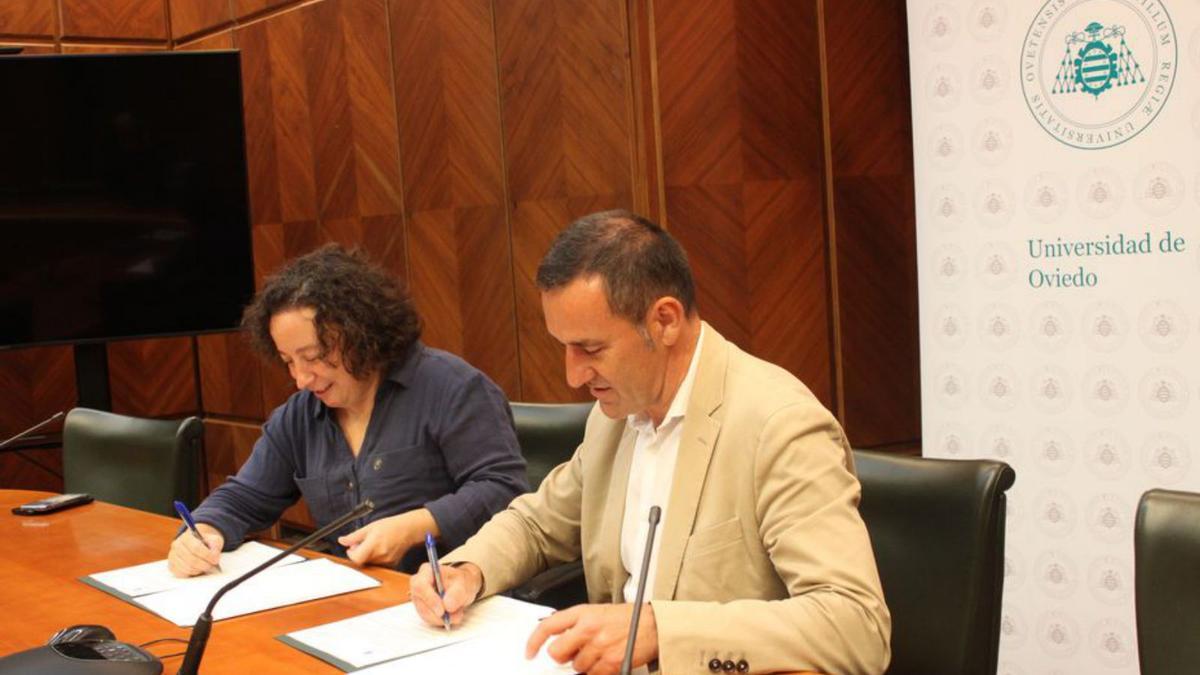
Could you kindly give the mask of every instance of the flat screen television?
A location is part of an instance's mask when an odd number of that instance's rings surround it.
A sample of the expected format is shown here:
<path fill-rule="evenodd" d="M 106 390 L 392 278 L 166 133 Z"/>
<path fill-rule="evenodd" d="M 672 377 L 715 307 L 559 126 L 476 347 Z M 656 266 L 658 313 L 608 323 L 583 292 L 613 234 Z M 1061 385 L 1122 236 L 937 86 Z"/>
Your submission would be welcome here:
<path fill-rule="evenodd" d="M 196 333 L 233 328 L 254 290 L 239 55 L 235 51 L 125 54 L 0 56 L 0 89 L 7 99 L 0 107 L 0 233 L 4 252 L 0 267 L 0 348 L 43 343 L 84 343 L 119 338 Z"/>

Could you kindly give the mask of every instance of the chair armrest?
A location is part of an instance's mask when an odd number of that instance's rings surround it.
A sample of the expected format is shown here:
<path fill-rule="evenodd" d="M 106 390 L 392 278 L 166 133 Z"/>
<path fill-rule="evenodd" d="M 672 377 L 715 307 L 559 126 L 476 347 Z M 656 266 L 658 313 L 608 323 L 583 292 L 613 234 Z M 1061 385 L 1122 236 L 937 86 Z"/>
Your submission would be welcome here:
<path fill-rule="evenodd" d="M 508 595 L 516 599 L 561 609 L 588 602 L 583 566 L 580 560 L 551 568 L 535 576 L 524 584 L 509 591 Z"/>

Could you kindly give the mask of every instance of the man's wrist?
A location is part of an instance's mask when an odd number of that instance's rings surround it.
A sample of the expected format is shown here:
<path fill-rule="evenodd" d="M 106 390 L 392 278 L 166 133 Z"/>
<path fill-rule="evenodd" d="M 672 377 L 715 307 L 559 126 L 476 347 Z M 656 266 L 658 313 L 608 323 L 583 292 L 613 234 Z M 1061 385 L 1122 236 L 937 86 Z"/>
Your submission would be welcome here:
<path fill-rule="evenodd" d="M 471 602 L 477 601 L 483 591 L 484 581 L 482 570 L 478 565 L 469 561 L 455 561 L 457 562 L 446 563 L 446 565 L 460 570 L 467 574 L 471 577 L 475 587 L 475 595 L 472 597 Z"/>

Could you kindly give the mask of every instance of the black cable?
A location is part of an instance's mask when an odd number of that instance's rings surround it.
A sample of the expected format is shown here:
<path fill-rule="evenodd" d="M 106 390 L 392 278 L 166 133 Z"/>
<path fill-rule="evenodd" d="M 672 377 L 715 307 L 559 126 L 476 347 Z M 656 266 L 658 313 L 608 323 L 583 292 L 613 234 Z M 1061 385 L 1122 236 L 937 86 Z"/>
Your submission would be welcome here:
<path fill-rule="evenodd" d="M 160 638 L 143 643 L 137 646 L 140 648 L 144 648 L 151 645 L 166 642 L 177 642 L 183 644 L 187 644 L 188 640 L 180 638 Z"/>
<path fill-rule="evenodd" d="M 140 648 L 145 648 L 149 646 L 161 643 L 172 642 L 184 644 L 188 644 L 188 640 L 179 638 L 160 638 L 143 643 L 137 646 Z M 179 652 L 163 655 L 155 655 L 158 659 L 163 660 L 183 656 L 187 651 L 181 651 Z"/>

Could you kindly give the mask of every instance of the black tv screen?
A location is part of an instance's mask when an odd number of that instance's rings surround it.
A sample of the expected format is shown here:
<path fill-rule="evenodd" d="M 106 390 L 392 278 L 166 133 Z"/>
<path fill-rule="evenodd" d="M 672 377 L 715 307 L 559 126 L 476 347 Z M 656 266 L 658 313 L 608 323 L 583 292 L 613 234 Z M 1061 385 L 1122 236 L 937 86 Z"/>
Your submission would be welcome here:
<path fill-rule="evenodd" d="M 254 289 L 239 59 L 237 51 L 217 52 L 169 52 L 123 55 L 0 56 L 0 89 L 7 99 L 0 109 L 0 232 L 5 252 L 0 269 L 0 346 L 203 332 L 234 327 Z"/>

